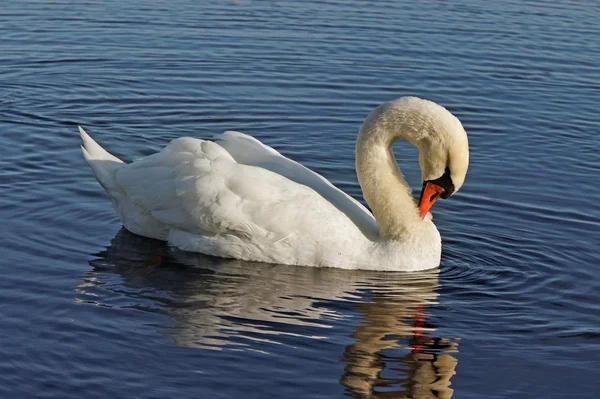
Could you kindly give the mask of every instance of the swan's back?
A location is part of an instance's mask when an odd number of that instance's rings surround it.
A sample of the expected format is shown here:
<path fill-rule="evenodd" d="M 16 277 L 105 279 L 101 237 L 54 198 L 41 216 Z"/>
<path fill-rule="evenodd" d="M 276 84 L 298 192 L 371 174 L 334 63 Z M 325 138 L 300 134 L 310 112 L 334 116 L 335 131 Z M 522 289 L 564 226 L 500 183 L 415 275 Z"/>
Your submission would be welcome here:
<path fill-rule="evenodd" d="M 221 135 L 217 136 L 218 143 L 239 163 L 256 166 L 270 170 L 300 184 L 307 186 L 313 189 L 354 222 L 361 231 L 369 238 L 376 239 L 379 235 L 379 230 L 376 221 L 369 210 L 356 200 L 336 187 L 324 177 L 300 164 L 282 155 L 273 148 L 262 143 L 251 136 L 236 131 L 227 131 Z"/>
<path fill-rule="evenodd" d="M 354 268 L 357 260 L 354 251 L 369 241 L 354 223 L 315 190 L 264 167 L 244 164 L 237 161 L 226 147 L 214 142 L 192 138 L 180 138 L 173 141 L 160 152 L 127 165 L 123 164 L 115 171 L 112 186 L 116 187 L 117 198 L 113 198 L 113 204 L 124 226 L 133 233 L 170 242 L 181 249 L 218 256 L 277 263 L 313 265 L 334 265 L 341 267 Z M 285 166 L 285 162 L 274 157 L 275 165 Z M 265 146 L 264 151 L 277 153 Z M 314 180 L 324 179 L 315 174 Z M 258 151 L 248 151 L 256 156 Z"/>

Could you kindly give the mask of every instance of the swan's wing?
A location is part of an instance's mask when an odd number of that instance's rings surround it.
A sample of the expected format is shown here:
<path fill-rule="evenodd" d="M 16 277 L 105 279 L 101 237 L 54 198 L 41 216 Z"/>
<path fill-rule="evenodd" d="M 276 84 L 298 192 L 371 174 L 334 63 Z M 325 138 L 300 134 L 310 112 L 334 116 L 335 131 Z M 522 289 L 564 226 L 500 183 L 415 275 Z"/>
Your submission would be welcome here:
<path fill-rule="evenodd" d="M 241 257 L 236 251 L 241 247 L 251 245 L 250 251 L 268 254 L 274 243 L 284 240 L 310 248 L 311 243 L 327 246 L 329 240 L 333 241 L 358 230 L 353 223 L 326 200 L 313 190 L 266 169 L 237 163 L 227 151 L 217 143 L 193 138 L 181 138 L 173 141 L 159 153 L 150 156 L 121 168 L 116 175 L 117 182 L 127 195 L 134 207 L 165 225 L 169 232 L 169 240 L 182 247 L 183 236 L 190 242 L 192 236 L 201 237 L 203 246 L 214 237 L 213 244 L 220 246 L 213 251 L 205 248 L 200 252 L 216 254 L 223 256 Z"/>
<path fill-rule="evenodd" d="M 310 187 L 352 220 L 367 237 L 374 237 L 378 235 L 379 230 L 376 222 L 370 211 L 359 202 L 336 187 L 321 175 L 282 155 L 272 147 L 268 146 L 251 136 L 236 131 L 227 131 L 216 137 L 218 142 L 238 163 L 256 166 L 272 171 L 300 184 Z"/>

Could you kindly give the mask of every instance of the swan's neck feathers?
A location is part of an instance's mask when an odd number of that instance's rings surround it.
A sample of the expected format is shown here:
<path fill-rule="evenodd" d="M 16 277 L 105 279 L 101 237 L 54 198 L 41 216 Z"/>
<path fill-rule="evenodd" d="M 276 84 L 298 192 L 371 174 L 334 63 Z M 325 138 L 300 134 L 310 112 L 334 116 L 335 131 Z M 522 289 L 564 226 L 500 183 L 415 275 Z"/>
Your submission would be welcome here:
<path fill-rule="evenodd" d="M 392 145 L 396 138 L 383 129 L 363 126 L 358 136 L 356 151 L 356 168 L 358 179 L 362 189 L 364 198 L 370 207 L 379 226 L 380 234 L 383 238 L 402 239 L 411 232 L 411 227 L 421 221 L 418 215 L 418 210 L 411 189 L 405 181 L 393 154 Z"/>

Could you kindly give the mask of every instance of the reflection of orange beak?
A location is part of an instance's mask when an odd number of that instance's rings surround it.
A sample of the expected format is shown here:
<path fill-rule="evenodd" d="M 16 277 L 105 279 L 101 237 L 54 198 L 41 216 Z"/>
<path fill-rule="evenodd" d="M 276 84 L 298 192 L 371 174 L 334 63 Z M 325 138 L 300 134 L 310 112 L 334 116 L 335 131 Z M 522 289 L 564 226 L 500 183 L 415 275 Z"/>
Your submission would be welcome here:
<path fill-rule="evenodd" d="M 445 190 L 440 186 L 434 183 L 430 182 L 426 182 L 421 193 L 419 204 L 419 214 L 421 218 L 424 218 L 434 203 L 441 195 Z"/>

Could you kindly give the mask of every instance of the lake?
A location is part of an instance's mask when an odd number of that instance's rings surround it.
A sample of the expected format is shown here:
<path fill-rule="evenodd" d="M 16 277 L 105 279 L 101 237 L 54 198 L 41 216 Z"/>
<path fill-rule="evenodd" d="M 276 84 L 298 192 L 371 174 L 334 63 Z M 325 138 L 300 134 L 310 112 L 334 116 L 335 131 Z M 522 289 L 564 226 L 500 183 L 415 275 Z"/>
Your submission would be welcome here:
<path fill-rule="evenodd" d="M 600 206 L 600 118 L 600 8 L 597 2 L 569 1 L 267 1 L 115 0 L 82 2 L 21 0 L 4 4 L 0 13 L 0 264 L 0 398 L 267 398 L 594 398 L 600 396 Z M 287 266 L 218 259 L 186 252 L 124 231 L 107 197 L 81 155 L 77 123 L 83 126 L 107 149 L 127 162 L 154 153 L 179 136 L 207 138 L 230 128 L 248 133 L 314 170 L 362 202 L 354 168 L 354 143 L 361 121 L 379 104 L 409 94 L 443 104 L 462 121 L 470 139 L 471 163 L 464 187 L 450 200 L 437 202 L 432 211 L 444 242 L 440 269 L 416 273 L 388 273 Z M 401 143 L 394 148 L 404 174 L 418 196 L 421 185 L 416 149 Z"/>

